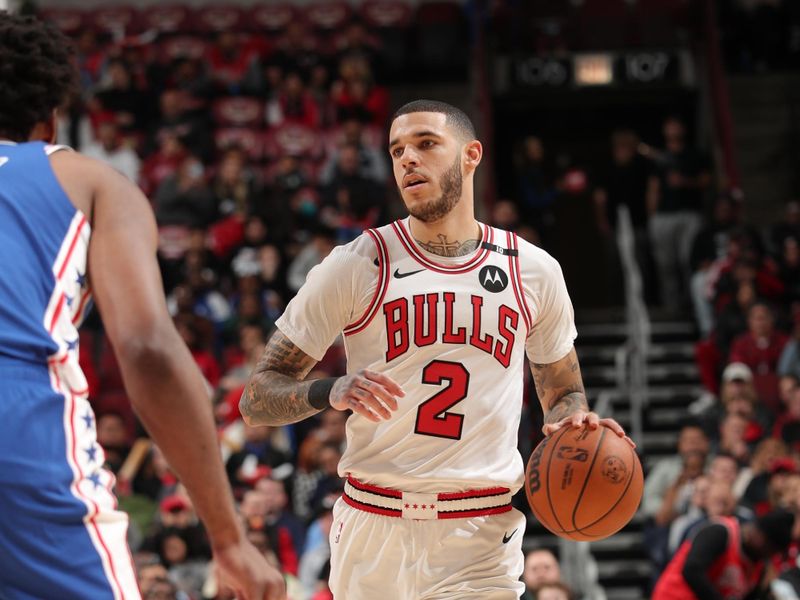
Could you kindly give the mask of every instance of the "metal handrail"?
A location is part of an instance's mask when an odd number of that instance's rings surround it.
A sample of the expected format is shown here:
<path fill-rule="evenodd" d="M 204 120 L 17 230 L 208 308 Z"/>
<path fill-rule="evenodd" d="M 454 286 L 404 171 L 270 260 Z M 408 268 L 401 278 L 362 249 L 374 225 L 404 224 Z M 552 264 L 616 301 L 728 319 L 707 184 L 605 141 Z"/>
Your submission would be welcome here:
<path fill-rule="evenodd" d="M 621 206 L 618 210 L 617 242 L 624 275 L 626 321 L 628 328 L 627 341 L 617 349 L 614 356 L 616 387 L 629 400 L 631 418 L 629 435 L 638 444 L 642 443 L 643 413 L 648 403 L 648 370 L 647 359 L 649 352 L 651 329 L 649 315 L 644 299 L 642 276 L 635 257 L 633 228 L 627 207 Z M 588 542 L 571 542 L 562 538 L 559 542 L 560 558 L 570 585 L 582 592 L 582 597 L 591 600 L 605 600 L 606 596 L 598 581 L 598 570 Z M 613 417 L 613 407 L 611 401 L 611 392 L 605 390 L 599 394 L 594 406 L 596 412 L 605 417 Z"/>

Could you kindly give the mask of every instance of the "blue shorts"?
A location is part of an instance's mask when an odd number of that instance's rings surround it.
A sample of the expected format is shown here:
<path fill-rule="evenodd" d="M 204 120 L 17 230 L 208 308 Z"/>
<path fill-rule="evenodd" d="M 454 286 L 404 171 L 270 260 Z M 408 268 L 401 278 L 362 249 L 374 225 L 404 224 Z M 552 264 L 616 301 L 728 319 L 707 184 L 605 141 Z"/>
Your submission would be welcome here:
<path fill-rule="evenodd" d="M 68 600 L 141 599 L 126 539 L 128 515 L 116 509 L 116 500 L 112 492 L 114 476 L 103 468 L 103 452 L 96 442 L 94 415 L 86 397 L 60 391 L 61 385 L 54 371 L 42 366 L 17 363 L 12 365 L 4 360 L 0 365 L 0 598 L 14 600 L 53 598 Z"/>

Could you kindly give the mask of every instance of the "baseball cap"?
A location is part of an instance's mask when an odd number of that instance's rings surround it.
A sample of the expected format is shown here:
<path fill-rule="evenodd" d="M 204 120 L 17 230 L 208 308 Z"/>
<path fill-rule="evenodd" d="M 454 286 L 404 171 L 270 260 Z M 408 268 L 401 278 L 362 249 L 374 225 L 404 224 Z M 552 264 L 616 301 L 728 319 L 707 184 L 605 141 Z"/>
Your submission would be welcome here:
<path fill-rule="evenodd" d="M 751 369 L 746 364 L 739 362 L 733 362 L 726 366 L 723 372 L 722 377 L 723 382 L 727 382 L 739 380 L 747 382 L 752 382 L 753 376 Z"/>
<path fill-rule="evenodd" d="M 178 512 L 190 508 L 189 502 L 182 496 L 175 494 L 165 497 L 160 504 L 160 510 L 163 512 Z"/>
<path fill-rule="evenodd" d="M 793 459 L 786 457 L 779 457 L 770 462 L 769 467 L 769 473 L 772 474 L 780 473 L 791 474 L 796 474 L 798 471 L 796 463 Z"/>

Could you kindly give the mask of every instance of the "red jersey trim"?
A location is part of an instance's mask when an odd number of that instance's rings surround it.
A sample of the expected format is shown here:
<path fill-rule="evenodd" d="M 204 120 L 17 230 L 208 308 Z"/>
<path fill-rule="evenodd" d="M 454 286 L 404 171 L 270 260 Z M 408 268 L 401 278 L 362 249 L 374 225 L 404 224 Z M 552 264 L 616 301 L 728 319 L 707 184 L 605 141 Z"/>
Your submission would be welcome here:
<path fill-rule="evenodd" d="M 522 307 L 527 315 L 527 321 L 532 328 L 533 321 L 530 309 L 529 309 L 522 285 L 521 270 L 520 263 L 519 246 L 517 234 L 512 232 L 513 247 L 517 252 L 514 258 L 514 265 L 521 298 L 523 305 Z"/>
<path fill-rule="evenodd" d="M 531 325 L 526 309 L 526 305 L 523 305 L 523 301 L 521 297 L 521 285 L 518 284 L 517 277 L 517 264 L 515 264 L 515 257 L 509 254 L 508 258 L 509 264 L 509 273 L 514 294 L 519 308 L 526 326 L 527 333 L 530 333 Z M 514 249 L 512 235 L 510 232 L 506 232 L 507 242 L 509 249 Z"/>
<path fill-rule="evenodd" d="M 345 503 L 355 508 L 363 511 L 390 517 L 402 517 L 402 511 L 390 509 L 362 503 L 352 498 L 345 493 L 341 496 Z"/>
<path fill-rule="evenodd" d="M 368 308 L 358 321 L 345 327 L 343 331 L 344 335 L 347 336 L 355 334 L 367 327 L 377 313 L 388 288 L 390 269 L 390 260 L 388 251 L 385 242 L 380 233 L 376 230 L 369 229 L 365 231 L 372 237 L 378 251 L 378 258 L 380 266 L 379 279 L 372 299 Z"/>
<path fill-rule="evenodd" d="M 348 483 L 358 490 L 375 494 L 381 496 L 402 499 L 402 491 L 383 488 L 362 482 L 348 475 L 347 479 Z"/>
<path fill-rule="evenodd" d="M 425 256 L 419 251 L 402 221 L 398 220 L 391 224 L 398 238 L 405 249 L 412 258 L 426 268 L 439 273 L 454 274 L 459 274 L 468 272 L 480 266 L 489 256 L 491 250 L 482 247 L 470 260 L 465 263 L 453 266 L 435 262 Z M 481 241 L 481 245 L 486 242 L 492 243 L 494 234 L 492 228 L 483 224 L 480 224 L 483 233 Z"/>

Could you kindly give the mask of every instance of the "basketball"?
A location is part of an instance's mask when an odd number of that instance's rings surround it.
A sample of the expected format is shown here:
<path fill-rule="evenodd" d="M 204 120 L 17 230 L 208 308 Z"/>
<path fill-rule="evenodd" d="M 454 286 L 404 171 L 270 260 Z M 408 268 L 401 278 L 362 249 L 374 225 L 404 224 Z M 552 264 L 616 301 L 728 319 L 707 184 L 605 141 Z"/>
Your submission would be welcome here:
<path fill-rule="evenodd" d="M 614 534 L 628 523 L 638 508 L 643 493 L 643 471 L 637 455 L 627 442 L 606 427 L 601 426 L 596 429 L 564 427 L 544 439 L 533 451 L 526 469 L 525 487 L 528 501 L 537 520 L 551 532 L 561 537 L 577 541 L 598 541 Z"/>

